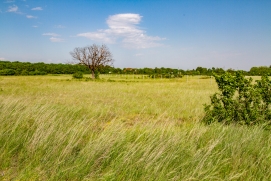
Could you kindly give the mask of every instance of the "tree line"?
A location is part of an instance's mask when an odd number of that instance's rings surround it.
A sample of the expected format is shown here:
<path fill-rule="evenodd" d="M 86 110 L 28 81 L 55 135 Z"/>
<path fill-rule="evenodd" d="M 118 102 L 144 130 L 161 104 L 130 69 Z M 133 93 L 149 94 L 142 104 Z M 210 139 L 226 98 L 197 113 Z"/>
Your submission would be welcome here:
<path fill-rule="evenodd" d="M 37 63 L 24 62 L 14 61 L 16 62 L 6 61 L 0 61 L 0 75 L 35 75 L 58 74 L 73 74 L 77 72 L 81 72 L 85 74 L 91 74 L 89 68 L 83 65 L 79 64 L 55 64 L 51 63 L 49 64 L 41 62 Z M 219 68 L 211 67 L 213 68 L 197 67 L 196 69 L 188 70 L 169 68 L 162 67 L 160 68 L 157 67 L 153 68 L 114 68 L 116 67 L 105 65 L 107 66 L 103 66 L 98 70 L 100 74 L 134 74 L 157 75 L 161 75 L 170 76 L 174 75 L 175 77 L 179 75 L 204 75 L 209 76 L 215 73 L 219 75 L 223 74 L 223 73 L 227 72 L 231 74 L 235 74 L 236 70 L 230 69 L 224 70 L 223 68 Z M 253 67 L 248 71 L 243 71 L 245 75 L 258 76 L 267 75 L 271 76 L 271 66 L 261 66 L 259 67 Z"/>
<path fill-rule="evenodd" d="M 14 61 L 16 62 L 4 61 L 0 61 L 0 75 L 37 75 L 56 74 L 72 74 L 79 71 L 86 73 L 90 72 L 89 71 L 86 67 L 81 65 L 61 64 L 52 64 L 54 63 L 47 64 L 42 62 L 36 63 L 24 62 Z"/>
<path fill-rule="evenodd" d="M 0 61 L 0 75 L 35 75 L 58 74 L 74 74 L 80 72 L 80 74 L 85 73 L 83 74 L 91 73 L 93 79 L 99 78 L 99 74 L 146 74 L 153 78 L 159 76 L 166 78 L 170 78 L 181 77 L 184 75 L 203 75 L 210 76 L 214 74 L 220 75 L 227 72 L 234 75 L 236 71 L 233 69 L 223 70 L 225 69 L 212 67 L 213 68 L 197 67 L 196 69 L 188 70 L 168 68 L 160 67 L 162 68 L 122 68 L 124 69 L 112 67 L 114 61 L 111 53 L 106 45 L 98 45 L 94 44 L 90 46 L 80 47 L 73 48 L 75 49 L 69 53 L 77 64 L 48 64 L 41 62 L 37 63 L 23 62 L 14 61 L 16 62 L 4 61 Z M 246 75 L 271 75 L 271 66 L 269 67 L 252 67 L 250 71 L 241 71 Z"/>

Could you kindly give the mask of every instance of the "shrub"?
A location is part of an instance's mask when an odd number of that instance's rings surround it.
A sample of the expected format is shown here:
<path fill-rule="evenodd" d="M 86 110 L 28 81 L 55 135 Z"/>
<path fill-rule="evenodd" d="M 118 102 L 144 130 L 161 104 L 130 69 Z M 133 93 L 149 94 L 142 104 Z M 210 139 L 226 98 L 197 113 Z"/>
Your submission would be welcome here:
<path fill-rule="evenodd" d="M 47 72 L 36 70 L 35 71 L 31 71 L 30 70 L 29 75 L 46 75 L 47 73 Z"/>
<path fill-rule="evenodd" d="M 206 115 L 203 119 L 204 122 L 208 124 L 215 122 L 221 122 L 226 124 L 235 123 L 249 125 L 253 125 L 262 123 L 270 125 L 271 117 L 271 112 L 270 108 L 271 104 L 271 80 L 266 76 L 262 76 L 261 80 L 257 81 L 253 85 L 252 78 L 247 79 L 240 70 L 234 76 L 227 72 L 220 76 L 214 74 L 220 93 L 216 93 L 211 96 L 211 105 L 205 105 L 205 111 Z"/>
<path fill-rule="evenodd" d="M 100 77 L 100 72 L 96 70 L 95 72 L 94 70 L 95 78 L 95 79 L 99 79 Z"/>
<path fill-rule="evenodd" d="M 15 75 L 16 73 L 16 71 L 12 69 L 2 69 L 4 70 L 0 70 L 0 75 L 7 75 L 5 76 L 11 75 Z"/>
<path fill-rule="evenodd" d="M 29 72 L 27 70 L 23 70 L 21 73 L 21 75 L 29 75 Z"/>
<path fill-rule="evenodd" d="M 77 72 L 73 74 L 73 78 L 78 79 L 82 79 L 83 77 L 83 73 L 81 72 Z"/>

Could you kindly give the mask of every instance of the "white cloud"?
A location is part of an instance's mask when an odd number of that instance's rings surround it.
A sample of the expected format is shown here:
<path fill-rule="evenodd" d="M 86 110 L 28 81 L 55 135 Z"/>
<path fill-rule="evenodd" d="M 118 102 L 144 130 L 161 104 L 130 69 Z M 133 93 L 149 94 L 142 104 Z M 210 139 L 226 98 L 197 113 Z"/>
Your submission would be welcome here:
<path fill-rule="evenodd" d="M 41 35 L 46 36 L 52 36 L 49 38 L 51 42 L 64 42 L 64 39 L 58 38 L 56 37 L 61 36 L 55 33 L 44 33 Z"/>
<path fill-rule="evenodd" d="M 129 48 L 148 48 L 155 47 L 163 45 L 159 43 L 158 42 L 165 39 L 158 37 L 148 36 L 145 31 L 141 30 L 139 27 L 135 26 L 140 23 L 142 17 L 138 14 L 117 14 L 115 15 L 109 16 L 106 22 L 109 27 L 109 29 L 102 30 L 98 30 L 95 32 L 90 32 L 77 34 L 77 36 L 85 37 L 95 41 L 100 41 L 106 43 L 115 43 L 119 40 L 124 47 Z"/>
<path fill-rule="evenodd" d="M 7 60 L 5 58 L 1 57 L 0 56 L 0 60 Z"/>
<path fill-rule="evenodd" d="M 42 7 L 34 7 L 36 8 L 32 8 L 31 10 L 35 10 L 40 11 L 38 10 L 43 10 Z"/>
<path fill-rule="evenodd" d="M 96 32 L 91 32 L 78 34 L 77 36 L 85 37 L 90 39 L 92 40 L 99 41 L 107 43 L 113 43 L 115 42 L 113 37 L 110 37 L 108 33 L 103 30 L 99 30 Z"/>
<path fill-rule="evenodd" d="M 17 12 L 18 10 L 18 6 L 14 5 L 13 6 L 9 6 L 8 10 L 6 11 L 9 12 Z"/>
<path fill-rule="evenodd" d="M 38 28 L 38 26 L 34 25 L 35 26 L 31 26 L 34 28 Z"/>
<path fill-rule="evenodd" d="M 30 19 L 34 19 L 38 17 L 36 17 L 31 15 L 26 15 L 26 17 Z"/>
<path fill-rule="evenodd" d="M 44 33 L 41 35 L 46 36 L 53 36 L 51 37 L 61 36 L 55 33 Z"/>
<path fill-rule="evenodd" d="M 51 37 L 50 40 L 52 42 L 64 42 L 64 39 L 53 37 Z"/>

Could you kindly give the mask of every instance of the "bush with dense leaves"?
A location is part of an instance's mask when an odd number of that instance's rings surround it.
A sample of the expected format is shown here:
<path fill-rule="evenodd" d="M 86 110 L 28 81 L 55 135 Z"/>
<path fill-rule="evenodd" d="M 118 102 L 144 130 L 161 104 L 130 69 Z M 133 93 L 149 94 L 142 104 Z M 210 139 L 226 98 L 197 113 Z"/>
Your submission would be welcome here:
<path fill-rule="evenodd" d="M 216 93 L 211 96 L 211 105 L 205 105 L 205 110 L 206 114 L 202 121 L 208 124 L 215 122 L 221 122 L 227 124 L 232 123 L 236 123 L 246 125 L 250 125 L 261 124 L 270 125 L 271 121 L 271 80 L 266 76 L 262 76 L 260 81 L 259 80 L 254 83 L 252 78 L 246 78 L 240 70 L 234 76 L 226 72 L 225 74 L 221 75 L 214 75 L 219 89 L 220 93 Z"/>
<path fill-rule="evenodd" d="M 30 70 L 29 75 L 45 75 L 48 73 L 44 71 L 34 70 L 36 71 L 31 71 Z"/>
<path fill-rule="evenodd" d="M 5 75 L 6 76 L 11 75 L 15 75 L 16 73 L 16 71 L 12 69 L 2 69 L 4 70 L 0 70 L 0 75 Z"/>
<path fill-rule="evenodd" d="M 95 72 L 94 70 L 94 73 L 95 79 L 99 79 L 100 77 L 100 72 L 96 70 Z"/>
<path fill-rule="evenodd" d="M 77 72 L 73 74 L 73 78 L 78 79 L 82 79 L 83 77 L 83 73 L 81 72 Z"/>

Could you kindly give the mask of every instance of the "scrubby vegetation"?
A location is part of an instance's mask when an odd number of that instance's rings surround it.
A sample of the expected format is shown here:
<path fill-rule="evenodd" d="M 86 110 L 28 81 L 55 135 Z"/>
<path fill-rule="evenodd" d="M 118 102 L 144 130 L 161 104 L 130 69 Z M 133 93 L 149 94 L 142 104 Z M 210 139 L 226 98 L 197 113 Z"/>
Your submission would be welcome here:
<path fill-rule="evenodd" d="M 101 75 L 99 81 L 75 81 L 71 75 L 51 76 L 0 76 L 0 180 L 145 180 L 271 180 L 270 168 L 271 158 L 271 140 L 270 131 L 264 129 L 259 125 L 249 127 L 231 124 L 225 125 L 215 123 L 207 126 L 201 122 L 205 114 L 202 105 L 210 103 L 209 96 L 219 91 L 213 79 L 200 79 L 200 77 L 188 77 L 176 79 L 165 79 L 137 78 L 133 76 Z"/>
<path fill-rule="evenodd" d="M 261 80 L 257 80 L 254 84 L 252 78 L 246 78 L 241 71 L 236 73 L 234 76 L 228 73 L 226 73 L 220 76 L 215 74 L 216 83 L 217 82 L 220 93 L 215 93 L 211 98 L 211 104 L 205 106 L 206 115 L 203 121 L 209 124 L 213 122 L 222 122 L 226 124 L 233 123 L 245 124 L 248 125 L 263 124 L 270 127 L 271 123 L 271 80 L 266 76 L 262 76 Z"/>
<path fill-rule="evenodd" d="M 236 73 L 236 70 L 231 69 L 225 70 L 221 68 L 217 68 L 213 67 L 211 68 L 199 67 L 195 68 L 197 69 L 187 70 L 172 68 L 167 68 L 163 67 L 159 68 L 158 67 L 152 68 L 123 68 L 123 69 L 110 66 L 101 66 L 95 71 L 101 74 L 124 74 L 129 75 L 133 74 L 137 75 L 141 75 L 143 74 L 153 78 L 157 77 L 170 78 L 179 78 L 185 75 L 197 75 L 212 76 L 214 72 L 216 75 L 221 75 L 226 72 L 233 75 Z M 90 70 L 86 66 L 78 64 L 48 64 L 41 62 L 37 63 L 23 62 L 14 61 L 16 62 L 4 61 L 0 61 L 0 75 L 34 75 L 57 74 L 73 74 L 80 71 L 86 74 L 90 74 Z M 265 75 L 271 75 L 271 66 L 267 67 L 268 66 L 262 66 L 260 67 L 253 67 L 248 71 L 243 71 L 244 75 L 258 76 Z"/>
<path fill-rule="evenodd" d="M 83 72 L 79 72 L 81 71 L 77 72 L 73 74 L 73 78 L 78 79 L 82 79 L 83 77 Z"/>

